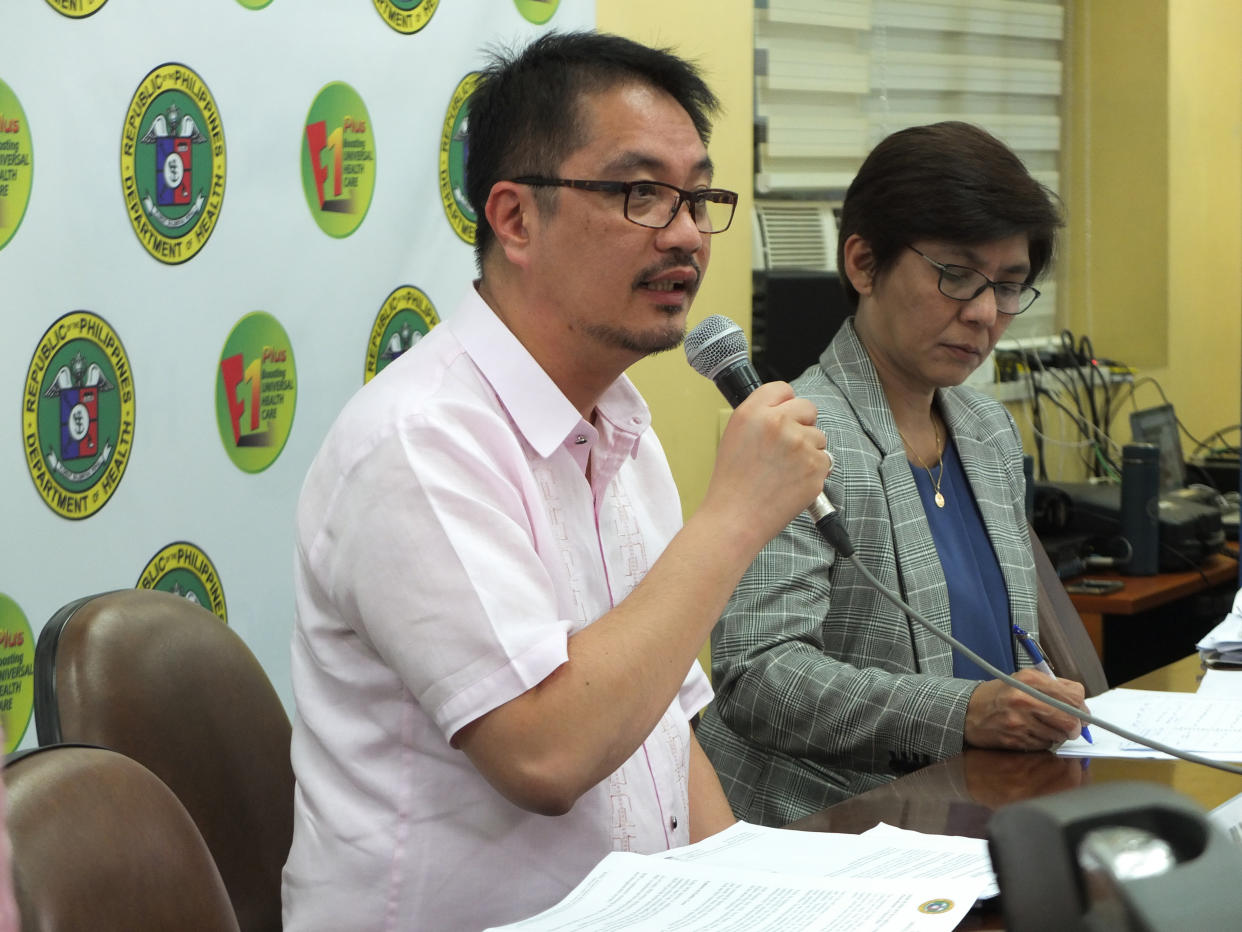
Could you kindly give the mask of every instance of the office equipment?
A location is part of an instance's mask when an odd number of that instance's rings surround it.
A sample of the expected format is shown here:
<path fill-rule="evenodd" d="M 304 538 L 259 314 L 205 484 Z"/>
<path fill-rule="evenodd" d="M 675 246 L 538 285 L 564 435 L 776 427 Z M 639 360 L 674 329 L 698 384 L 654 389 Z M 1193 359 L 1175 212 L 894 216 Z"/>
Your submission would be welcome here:
<path fill-rule="evenodd" d="M 194 819 L 224 880 L 242 932 L 264 932 L 281 929 L 280 877 L 292 838 L 294 780 L 289 756 L 291 729 L 285 710 L 260 664 L 237 633 L 200 605 L 163 591 L 130 588 L 73 600 L 52 615 L 37 638 L 34 663 L 35 719 L 40 745 L 79 741 L 108 746 L 144 764 L 171 788 Z"/>
<path fill-rule="evenodd" d="M 3 774 L 7 796 L 7 825 L 13 848 L 13 880 L 23 928 L 43 932 L 132 932 L 136 930 L 183 930 L 187 932 L 239 932 L 226 888 L 204 841 L 184 806 L 155 774 L 135 761 L 109 749 L 79 745 L 54 745 L 16 754 L 6 763 Z"/>
<path fill-rule="evenodd" d="M 1070 594 L 1104 595 L 1121 590 L 1124 586 L 1124 582 L 1116 579 L 1102 579 L 1084 577 L 1065 585 L 1066 592 Z"/>
<path fill-rule="evenodd" d="M 752 353 L 756 370 L 764 381 L 793 379 L 816 362 L 841 325 L 853 312 L 836 272 L 802 269 L 773 269 L 754 274 L 752 297 Z"/>
<path fill-rule="evenodd" d="M 1074 790 L 1001 808 L 994 814 L 989 827 L 989 847 L 999 880 L 1007 928 L 1012 932 L 1033 932 L 1051 929 L 1067 932 L 1113 929 L 1140 929 L 1149 932 L 1182 932 L 1192 910 L 1195 928 L 1236 928 L 1239 905 L 1236 888 L 1242 870 L 1242 854 L 1194 803 L 1167 787 L 1131 782 Z"/>
<path fill-rule="evenodd" d="M 1159 449 L 1159 487 L 1162 494 L 1185 486 L 1185 465 L 1176 415 L 1172 404 L 1165 404 L 1152 408 L 1131 412 L 1130 419 L 1133 440 L 1137 443 L 1151 443 Z"/>
<path fill-rule="evenodd" d="M 1039 518 L 1039 499 L 1055 496 L 1065 509 L 1064 526 L 1052 534 L 1088 539 L 1079 548 L 1087 554 L 1111 556 L 1120 564 L 1128 557 L 1130 546 L 1124 542 L 1122 523 L 1122 488 L 1116 485 L 1087 483 L 1037 483 L 1035 515 Z M 1207 504 L 1181 490 L 1160 495 L 1158 502 L 1158 548 L 1157 571 L 1163 573 L 1176 572 L 1201 565 L 1208 557 L 1221 549 L 1225 540 L 1220 508 L 1215 504 Z"/>
<path fill-rule="evenodd" d="M 1121 558 L 1121 572 L 1130 575 L 1152 575 L 1157 572 L 1159 559 L 1159 530 L 1158 497 L 1160 490 L 1159 459 L 1160 449 L 1151 443 L 1131 443 L 1123 448 L 1122 476 L 1120 498 L 1120 534 L 1129 547 L 1128 557 Z"/>

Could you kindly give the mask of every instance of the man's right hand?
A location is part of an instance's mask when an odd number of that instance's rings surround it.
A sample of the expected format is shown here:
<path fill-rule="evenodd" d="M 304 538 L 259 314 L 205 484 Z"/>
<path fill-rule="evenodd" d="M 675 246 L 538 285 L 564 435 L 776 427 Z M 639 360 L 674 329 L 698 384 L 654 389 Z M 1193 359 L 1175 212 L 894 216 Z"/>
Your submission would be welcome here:
<path fill-rule="evenodd" d="M 967 707 L 964 741 L 969 746 L 1015 750 L 1045 750 L 1077 737 L 1081 732 L 1082 722 L 995 678 L 983 683 L 973 691 Z M 1023 669 L 1014 674 L 1015 678 L 1058 700 L 1086 711 L 1084 687 L 1076 681 L 1051 677 L 1034 669 Z"/>
<path fill-rule="evenodd" d="M 755 552 L 775 536 L 822 491 L 824 480 L 832 465 L 824 433 L 815 426 L 817 411 L 813 402 L 796 396 L 787 382 L 770 382 L 759 387 L 735 409 L 722 438 L 703 507 L 730 517 L 738 535 L 752 539 Z"/>
<path fill-rule="evenodd" d="M 516 806 L 550 816 L 566 812 L 581 795 L 617 769 L 651 733 L 671 703 L 739 580 L 759 550 L 815 498 L 830 467 L 823 433 L 815 427 L 817 409 L 809 400 L 796 398 L 788 383 L 762 385 L 735 410 L 723 436 L 705 501 L 671 541 L 638 585 L 610 610 L 568 638 L 568 660 L 539 683 L 457 731 L 452 740 L 492 785 Z M 724 810 L 708 823 L 714 827 L 723 821 Z"/>

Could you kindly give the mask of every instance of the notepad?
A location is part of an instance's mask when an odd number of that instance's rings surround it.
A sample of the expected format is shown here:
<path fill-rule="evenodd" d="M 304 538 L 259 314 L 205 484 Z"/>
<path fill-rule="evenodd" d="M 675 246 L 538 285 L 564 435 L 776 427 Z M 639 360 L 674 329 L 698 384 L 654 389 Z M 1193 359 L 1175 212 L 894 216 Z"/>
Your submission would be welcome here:
<path fill-rule="evenodd" d="M 1120 688 L 1108 691 L 1091 699 L 1088 704 L 1093 715 L 1141 736 L 1199 755 L 1220 761 L 1242 761 L 1242 699 L 1206 697 L 1198 694 Z M 1089 744 L 1080 738 L 1064 743 L 1056 752 L 1063 756 L 1090 757 L 1147 757 L 1169 759 L 1169 755 L 1117 735 L 1103 726 L 1092 725 L 1094 744 Z"/>

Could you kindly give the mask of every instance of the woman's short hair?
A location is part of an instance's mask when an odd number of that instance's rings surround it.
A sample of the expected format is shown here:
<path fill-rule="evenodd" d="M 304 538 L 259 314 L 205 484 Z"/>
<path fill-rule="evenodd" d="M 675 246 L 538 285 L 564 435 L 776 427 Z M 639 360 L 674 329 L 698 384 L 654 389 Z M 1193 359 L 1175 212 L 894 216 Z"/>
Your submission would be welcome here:
<path fill-rule="evenodd" d="M 889 135 L 870 152 L 847 190 L 839 223 L 838 268 L 844 269 L 844 243 L 855 233 L 868 243 L 875 262 L 871 272 L 877 277 L 893 265 L 906 245 L 925 238 L 963 245 L 978 245 L 1025 233 L 1029 237 L 1030 283 L 1036 280 L 1050 265 L 1062 219 L 1055 193 L 1033 178 L 1015 153 L 982 128 L 966 123 L 952 121 L 908 128 Z M 857 307 L 860 296 L 844 274 L 841 279 L 852 306 Z"/>

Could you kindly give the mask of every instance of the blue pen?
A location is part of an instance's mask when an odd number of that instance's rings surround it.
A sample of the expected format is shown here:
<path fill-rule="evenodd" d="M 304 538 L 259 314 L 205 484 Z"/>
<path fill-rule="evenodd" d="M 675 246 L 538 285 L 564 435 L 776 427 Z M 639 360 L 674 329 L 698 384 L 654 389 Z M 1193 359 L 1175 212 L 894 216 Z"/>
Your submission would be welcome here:
<path fill-rule="evenodd" d="M 1013 632 L 1032 660 L 1034 669 L 1054 678 L 1054 673 L 1044 657 L 1037 643 L 1026 631 L 1016 624 L 1012 624 Z M 1083 724 L 1081 732 L 1082 738 L 1089 743 L 1093 743 L 1087 725 Z"/>

